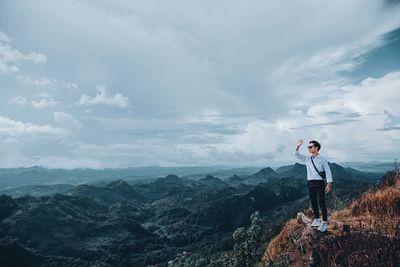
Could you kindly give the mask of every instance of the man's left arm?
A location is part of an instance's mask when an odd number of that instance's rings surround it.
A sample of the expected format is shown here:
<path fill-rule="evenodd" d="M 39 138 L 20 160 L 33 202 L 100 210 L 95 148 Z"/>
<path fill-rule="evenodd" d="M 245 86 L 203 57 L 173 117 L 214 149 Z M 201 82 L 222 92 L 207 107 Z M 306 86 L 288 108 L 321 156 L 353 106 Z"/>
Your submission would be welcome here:
<path fill-rule="evenodd" d="M 324 170 L 326 173 L 327 183 L 326 192 L 330 192 L 331 188 L 332 178 L 332 174 L 327 160 L 324 160 L 323 166 Z"/>

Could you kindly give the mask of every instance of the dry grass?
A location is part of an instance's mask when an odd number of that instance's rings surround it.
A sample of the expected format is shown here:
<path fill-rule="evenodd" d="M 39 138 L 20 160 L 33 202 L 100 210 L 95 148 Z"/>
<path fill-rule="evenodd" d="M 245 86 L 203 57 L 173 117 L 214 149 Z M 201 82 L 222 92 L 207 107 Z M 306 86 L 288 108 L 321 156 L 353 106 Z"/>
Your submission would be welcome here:
<path fill-rule="evenodd" d="M 274 259 L 280 254 L 285 251 L 289 250 L 291 245 L 290 234 L 301 231 L 303 227 L 302 225 L 297 223 L 297 219 L 290 219 L 285 225 L 278 235 L 269 243 L 267 249 L 264 254 L 262 258 L 262 261 L 268 261 Z"/>
<path fill-rule="evenodd" d="M 352 229 L 369 229 L 377 232 L 394 236 L 399 234 L 400 216 L 400 174 L 393 172 L 387 175 L 380 187 L 375 190 L 371 190 L 365 193 L 358 199 L 352 202 L 348 209 L 334 213 L 331 217 L 333 219 L 338 220 L 350 225 Z"/>

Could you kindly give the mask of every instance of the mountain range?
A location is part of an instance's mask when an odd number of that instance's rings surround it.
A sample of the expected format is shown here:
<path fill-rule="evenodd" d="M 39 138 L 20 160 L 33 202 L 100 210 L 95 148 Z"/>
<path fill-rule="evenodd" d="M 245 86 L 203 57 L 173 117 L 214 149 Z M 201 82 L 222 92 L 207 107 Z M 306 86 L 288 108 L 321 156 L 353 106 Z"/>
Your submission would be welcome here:
<path fill-rule="evenodd" d="M 256 211 L 260 211 L 266 229 L 264 243 L 272 239 L 279 231 L 286 220 L 308 206 L 307 190 L 305 181 L 306 170 L 304 165 L 296 164 L 275 169 L 267 167 L 248 174 L 234 174 L 229 170 L 221 171 L 231 175 L 220 178 L 215 175 L 215 171 L 200 178 L 196 175 L 180 176 L 173 174 L 147 180 L 123 179 L 113 179 L 104 174 L 97 178 L 91 177 L 88 180 L 97 182 L 81 184 L 28 185 L 13 187 L 3 190 L 0 200 L 0 266 L 24 266 L 24 262 L 30 262 L 29 266 L 166 266 L 168 262 L 185 252 L 186 257 L 201 259 L 205 266 L 224 251 L 231 250 L 234 246 L 232 235 L 236 228 L 248 226 L 250 222 L 250 215 Z M 380 180 L 382 173 L 362 172 L 333 163 L 330 165 L 334 179 L 335 198 L 327 198 L 328 202 L 333 208 L 339 201 L 347 203 L 375 184 Z M 9 177 L 16 175 L 20 177 L 34 175 L 40 181 L 43 177 L 51 181 L 51 173 L 46 169 L 42 178 L 40 168 L 26 172 L 7 173 L 2 170 L 0 174 Z M 67 171 L 63 171 L 55 177 L 63 177 Z"/>

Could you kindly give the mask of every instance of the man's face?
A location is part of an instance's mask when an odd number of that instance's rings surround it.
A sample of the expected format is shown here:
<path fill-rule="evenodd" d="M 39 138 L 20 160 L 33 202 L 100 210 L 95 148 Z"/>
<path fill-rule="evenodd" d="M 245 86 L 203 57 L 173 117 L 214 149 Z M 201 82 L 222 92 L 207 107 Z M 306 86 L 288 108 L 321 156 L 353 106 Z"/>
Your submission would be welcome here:
<path fill-rule="evenodd" d="M 309 143 L 308 147 L 307 147 L 309 151 L 309 153 L 314 153 L 318 151 L 318 148 L 314 146 L 314 144 L 313 143 Z"/>

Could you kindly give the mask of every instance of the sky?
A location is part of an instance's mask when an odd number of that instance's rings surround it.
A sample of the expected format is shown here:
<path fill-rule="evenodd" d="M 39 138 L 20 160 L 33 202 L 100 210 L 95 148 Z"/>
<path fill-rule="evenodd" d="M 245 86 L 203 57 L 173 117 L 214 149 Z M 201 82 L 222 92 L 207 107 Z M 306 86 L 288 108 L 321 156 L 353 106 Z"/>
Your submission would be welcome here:
<path fill-rule="evenodd" d="M 331 162 L 349 162 L 392 161 L 400 155 L 400 5 L 398 1 L 282 1 L 230 0 L 180 1 L 36 0 L 0 0 L 0 168 L 39 166 L 50 168 L 119 168 L 156 165 L 163 166 L 276 166 L 295 163 L 294 151 L 298 139 L 317 140 L 322 144 L 320 153 Z M 305 144 L 300 151 L 307 154 Z"/>

